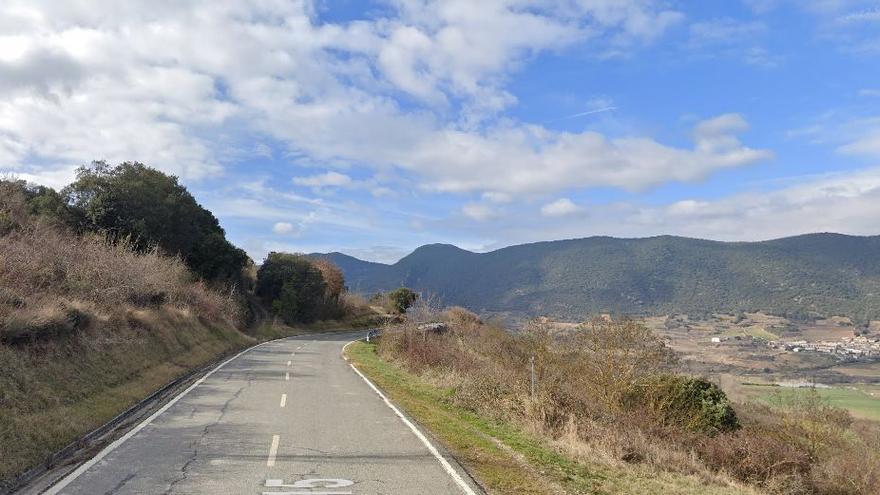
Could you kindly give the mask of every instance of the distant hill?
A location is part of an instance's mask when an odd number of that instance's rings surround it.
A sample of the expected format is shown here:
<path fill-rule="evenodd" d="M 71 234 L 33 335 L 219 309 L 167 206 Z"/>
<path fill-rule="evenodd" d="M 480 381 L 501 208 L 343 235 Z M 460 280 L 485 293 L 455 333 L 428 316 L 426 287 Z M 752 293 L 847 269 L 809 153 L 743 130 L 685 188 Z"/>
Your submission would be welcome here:
<path fill-rule="evenodd" d="M 367 294 L 404 285 L 438 297 L 446 304 L 464 305 L 476 311 L 577 318 L 601 312 L 619 314 L 704 313 L 760 310 L 789 317 L 845 315 L 860 321 L 880 317 L 880 236 L 863 237 L 834 234 L 812 234 L 761 242 L 721 242 L 669 236 L 635 239 L 602 237 L 544 242 L 513 246 L 486 253 L 473 253 L 447 244 L 433 244 L 420 247 L 393 265 L 368 262 L 339 253 L 323 254 L 341 267 L 351 290 Z"/>

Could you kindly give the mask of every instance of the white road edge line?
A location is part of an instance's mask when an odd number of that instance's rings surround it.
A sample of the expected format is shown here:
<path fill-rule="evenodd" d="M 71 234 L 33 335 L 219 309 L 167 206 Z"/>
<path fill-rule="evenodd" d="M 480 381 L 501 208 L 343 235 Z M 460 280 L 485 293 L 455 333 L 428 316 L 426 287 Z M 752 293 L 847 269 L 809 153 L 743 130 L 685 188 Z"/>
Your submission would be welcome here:
<path fill-rule="evenodd" d="M 466 495 L 477 495 L 477 494 L 428 439 L 410 420 L 403 415 L 392 402 L 363 374 L 351 363 L 349 363 L 350 367 L 380 396 L 388 407 L 392 409 L 399 418 L 419 439 L 439 462 L 445 470 L 462 490 Z M 356 341 L 351 341 L 343 347 L 343 354 L 347 346 Z"/>
<path fill-rule="evenodd" d="M 280 407 L 283 408 L 285 407 L 287 399 L 287 394 L 282 394 L 280 402 Z"/>
<path fill-rule="evenodd" d="M 262 346 L 282 339 L 276 339 L 276 340 L 264 342 L 244 350 L 219 365 L 213 369 L 163 406 L 138 425 L 121 437 L 113 442 L 102 450 L 92 458 L 81 465 L 75 470 L 50 487 L 43 495 L 57 495 L 68 485 L 122 444 L 142 430 L 151 423 L 159 416 L 170 408 L 195 388 L 202 383 L 208 378 L 227 364 L 248 352 Z"/>
<path fill-rule="evenodd" d="M 276 457 L 280 441 L 280 435 L 273 435 L 267 461 L 267 467 L 272 467 L 275 465 Z"/>

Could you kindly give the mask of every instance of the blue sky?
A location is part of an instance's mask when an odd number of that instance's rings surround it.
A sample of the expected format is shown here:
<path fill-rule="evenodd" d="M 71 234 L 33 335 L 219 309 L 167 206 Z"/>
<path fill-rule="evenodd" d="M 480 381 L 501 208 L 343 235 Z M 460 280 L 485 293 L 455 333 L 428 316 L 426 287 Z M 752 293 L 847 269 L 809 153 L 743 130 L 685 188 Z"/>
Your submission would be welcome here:
<path fill-rule="evenodd" d="M 180 177 L 200 202 L 216 213 L 231 239 L 259 260 L 269 251 L 341 251 L 367 259 L 392 262 L 423 243 L 445 242 L 480 251 L 526 242 L 597 235 L 634 237 L 667 234 L 726 240 L 757 240 L 822 230 L 865 235 L 880 233 L 880 20 L 880 2 L 855 0 L 759 0 L 691 2 L 640 0 L 494 1 L 239 1 L 63 2 L 55 0 L 13 0 L 0 14 L 0 173 L 60 187 L 72 179 L 75 167 L 95 159 L 140 161 Z"/>

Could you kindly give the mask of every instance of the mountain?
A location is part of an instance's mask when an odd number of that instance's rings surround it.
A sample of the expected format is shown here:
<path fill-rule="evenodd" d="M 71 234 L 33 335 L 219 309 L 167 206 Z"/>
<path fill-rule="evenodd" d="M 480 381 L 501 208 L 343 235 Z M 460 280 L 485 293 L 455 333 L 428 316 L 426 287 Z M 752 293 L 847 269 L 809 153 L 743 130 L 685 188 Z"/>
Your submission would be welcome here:
<path fill-rule="evenodd" d="M 596 313 L 639 314 L 732 312 L 761 310 L 787 316 L 847 315 L 861 321 L 880 317 L 880 236 L 864 237 L 822 233 L 758 242 L 723 242 L 668 236 L 634 239 L 602 237 L 543 242 L 513 246 L 486 253 L 473 253 L 448 244 L 433 244 L 420 247 L 393 265 L 363 261 L 340 253 L 324 254 L 342 268 L 351 290 L 367 294 L 402 286 L 438 296 L 446 304 L 462 305 L 479 312 L 502 312 L 523 315 L 543 314 L 576 319 Z"/>

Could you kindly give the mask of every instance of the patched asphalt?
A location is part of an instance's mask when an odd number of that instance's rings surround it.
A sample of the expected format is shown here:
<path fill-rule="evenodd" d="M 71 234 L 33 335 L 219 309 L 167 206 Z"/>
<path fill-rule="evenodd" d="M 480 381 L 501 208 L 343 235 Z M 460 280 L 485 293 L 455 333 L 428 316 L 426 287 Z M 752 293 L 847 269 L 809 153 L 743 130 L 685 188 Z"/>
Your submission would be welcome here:
<path fill-rule="evenodd" d="M 467 493 L 421 440 L 341 357 L 342 346 L 361 334 L 328 334 L 295 337 L 271 342 L 248 351 L 225 364 L 152 421 L 60 489 L 49 491 L 65 494 L 275 494 L 279 495 L 456 494 Z M 474 493 L 482 493 L 452 458 L 443 456 Z M 277 452 L 270 460 L 273 438 L 277 436 Z M 282 394 L 286 394 L 285 405 L 281 407 Z"/>

